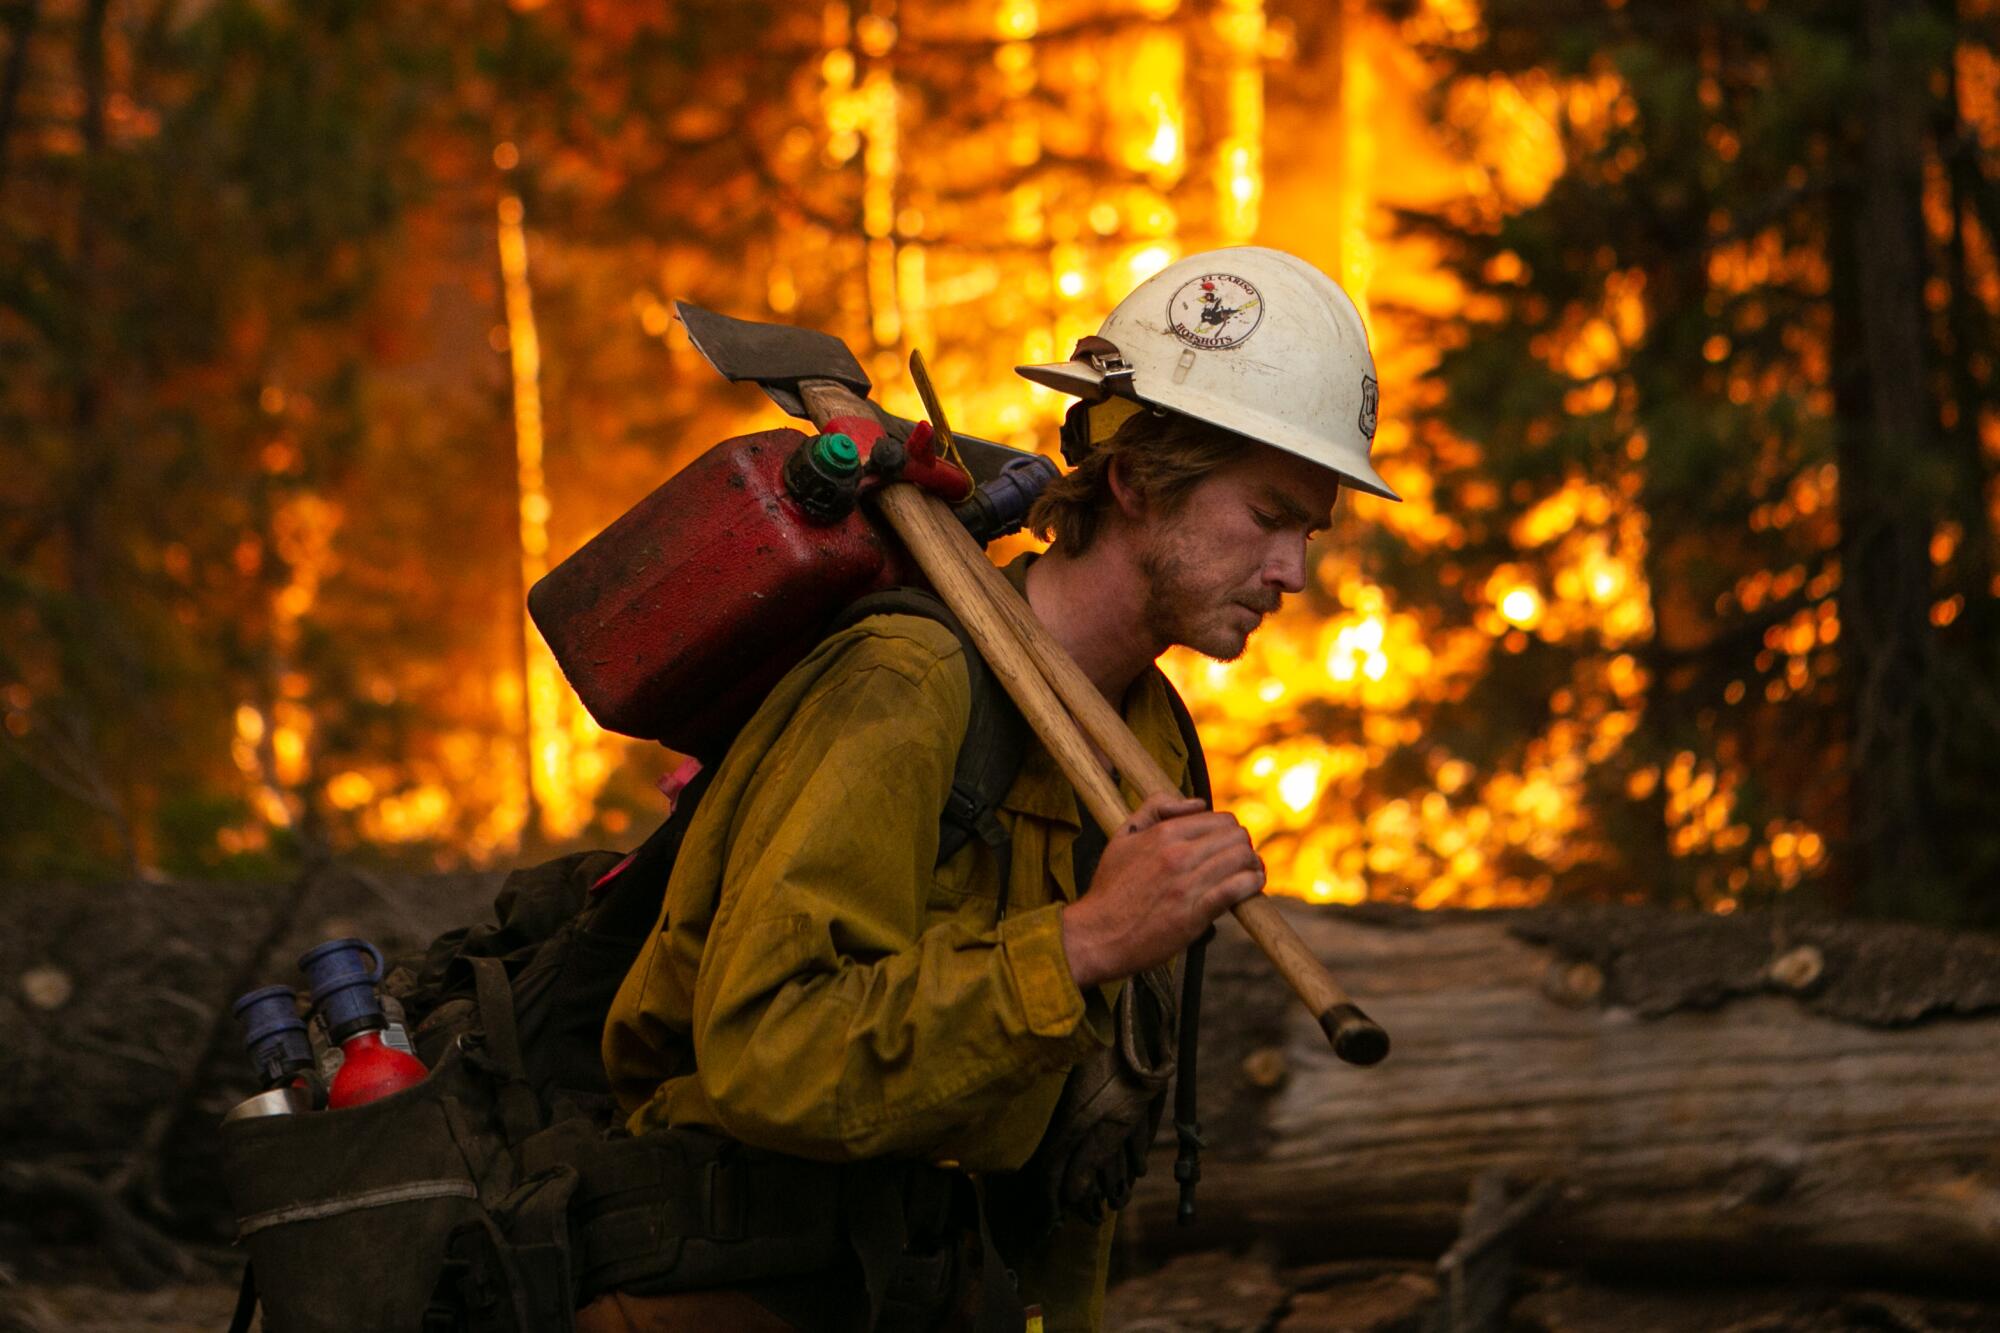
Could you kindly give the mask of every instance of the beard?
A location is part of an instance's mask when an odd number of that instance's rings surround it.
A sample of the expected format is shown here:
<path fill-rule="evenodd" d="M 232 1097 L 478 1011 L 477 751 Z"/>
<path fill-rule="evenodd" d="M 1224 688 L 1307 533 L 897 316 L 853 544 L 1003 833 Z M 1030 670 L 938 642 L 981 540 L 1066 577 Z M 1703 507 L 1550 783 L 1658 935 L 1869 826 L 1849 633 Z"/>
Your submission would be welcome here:
<path fill-rule="evenodd" d="M 1163 541 L 1143 554 L 1138 565 L 1149 582 L 1142 612 L 1144 626 L 1159 648 L 1182 645 L 1217 661 L 1232 662 L 1243 654 L 1249 636 L 1263 617 L 1278 608 L 1282 594 L 1266 586 L 1238 587 L 1202 578 L 1196 561 L 1170 541 Z"/>

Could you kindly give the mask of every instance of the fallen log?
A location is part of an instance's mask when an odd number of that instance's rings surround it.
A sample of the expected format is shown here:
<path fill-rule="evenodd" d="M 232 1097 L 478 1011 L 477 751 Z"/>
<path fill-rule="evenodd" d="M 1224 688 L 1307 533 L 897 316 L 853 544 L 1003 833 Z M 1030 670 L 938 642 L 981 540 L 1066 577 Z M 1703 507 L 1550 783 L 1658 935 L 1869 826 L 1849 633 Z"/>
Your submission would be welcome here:
<path fill-rule="evenodd" d="M 1365 1071 L 1335 1061 L 1310 1019 L 1292 1014 L 1242 938 L 1225 929 L 1212 948 L 1201 1057 L 1205 1127 L 1211 1143 L 1194 1226 L 1177 1229 L 1169 1153 L 1159 1151 L 1126 1220 L 1134 1258 L 1258 1241 L 1297 1262 L 1382 1255 L 1438 1256 L 1455 1242 L 1474 1182 L 1490 1174 L 1548 1197 L 1517 1232 L 1524 1261 L 1628 1270 L 1934 1280 L 1989 1287 L 2000 1265 L 2000 940 L 1899 926 L 1677 915 L 1629 908 L 1433 914 L 1284 905 L 1293 926 L 1394 1038 L 1392 1058 Z"/>
<path fill-rule="evenodd" d="M 1452 1305 L 1426 1263 L 1388 1260 L 1343 1261 L 1286 1269 L 1258 1256 L 1191 1253 L 1114 1285 L 1108 1294 L 1104 1323 L 1107 1333 L 1424 1333 L 1451 1328 Z M 1528 1270 L 1520 1274 L 1502 1326 L 1512 1333 L 1963 1333 L 2000 1327 L 2000 1306 L 1949 1297 L 1799 1284 L 1702 1284 L 1685 1278 L 1646 1285 L 1601 1283 L 1568 1271 Z"/>

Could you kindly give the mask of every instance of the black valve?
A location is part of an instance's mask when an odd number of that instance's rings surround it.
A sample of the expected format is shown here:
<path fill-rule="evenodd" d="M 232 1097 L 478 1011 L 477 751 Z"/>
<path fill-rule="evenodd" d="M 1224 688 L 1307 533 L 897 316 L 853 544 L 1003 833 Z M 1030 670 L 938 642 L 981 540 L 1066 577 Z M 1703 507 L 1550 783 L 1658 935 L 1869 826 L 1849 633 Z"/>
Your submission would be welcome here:
<path fill-rule="evenodd" d="M 851 437 L 834 431 L 803 440 L 786 461 L 783 474 L 786 490 L 810 519 L 823 523 L 837 522 L 853 510 L 861 465 L 858 447 Z"/>
<path fill-rule="evenodd" d="M 1037 454 L 1010 460 L 997 476 L 976 488 L 970 497 L 955 508 L 955 514 L 978 543 L 984 545 L 1020 530 L 1032 505 L 1049 483 L 1061 474 L 1051 461 Z"/>

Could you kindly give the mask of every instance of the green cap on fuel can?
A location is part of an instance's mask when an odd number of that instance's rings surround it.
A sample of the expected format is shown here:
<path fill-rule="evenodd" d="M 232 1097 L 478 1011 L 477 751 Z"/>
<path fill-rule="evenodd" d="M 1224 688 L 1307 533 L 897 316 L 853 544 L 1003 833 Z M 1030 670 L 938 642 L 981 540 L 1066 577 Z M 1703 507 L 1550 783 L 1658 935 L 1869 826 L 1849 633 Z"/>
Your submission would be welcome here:
<path fill-rule="evenodd" d="M 844 433 L 833 432 L 820 435 L 814 443 L 813 454 L 815 460 L 827 473 L 838 476 L 846 476 L 858 470 L 860 463 L 858 448 L 854 440 Z"/>

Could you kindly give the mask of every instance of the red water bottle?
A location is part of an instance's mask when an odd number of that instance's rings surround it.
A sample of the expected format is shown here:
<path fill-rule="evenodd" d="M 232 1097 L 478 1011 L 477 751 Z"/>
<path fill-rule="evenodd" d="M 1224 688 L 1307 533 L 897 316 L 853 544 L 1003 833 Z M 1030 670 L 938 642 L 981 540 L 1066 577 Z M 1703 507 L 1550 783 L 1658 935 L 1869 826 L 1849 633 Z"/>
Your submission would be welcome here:
<path fill-rule="evenodd" d="M 343 1059 L 330 1088 L 328 1100 L 329 1110 L 367 1103 L 422 1081 L 428 1070 L 415 1057 L 385 1043 L 379 1029 L 358 1032 L 341 1043 Z"/>
<path fill-rule="evenodd" d="M 329 1040 L 341 1046 L 342 1060 L 328 1090 L 328 1110 L 363 1105 L 418 1083 L 428 1074 L 425 1066 L 414 1056 L 383 1041 L 388 1022 L 375 988 L 384 970 L 380 952 L 364 940 L 349 938 L 325 942 L 301 956 L 298 964 L 312 982 L 311 998 L 325 1023 Z"/>

